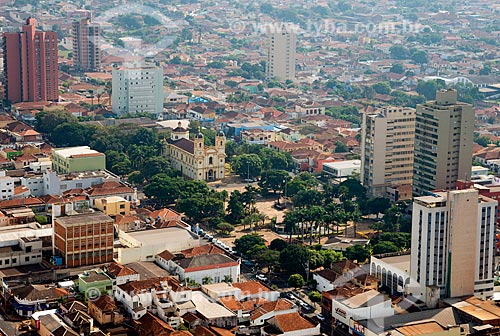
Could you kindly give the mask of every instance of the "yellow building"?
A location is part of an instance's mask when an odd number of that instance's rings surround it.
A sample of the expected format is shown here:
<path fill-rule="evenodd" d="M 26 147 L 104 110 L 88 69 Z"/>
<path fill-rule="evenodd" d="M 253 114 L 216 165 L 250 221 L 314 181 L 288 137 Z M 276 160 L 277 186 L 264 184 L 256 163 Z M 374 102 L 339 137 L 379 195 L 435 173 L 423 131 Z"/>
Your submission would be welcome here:
<path fill-rule="evenodd" d="M 117 196 L 111 196 L 109 197 L 96 199 L 94 202 L 94 206 L 109 216 L 126 215 L 130 215 L 130 202 L 125 199 L 125 198 Z"/>
<path fill-rule="evenodd" d="M 185 177 L 195 180 L 200 180 L 211 181 L 223 179 L 225 175 L 225 144 L 226 140 L 225 135 L 221 132 L 217 133 L 214 146 L 206 146 L 204 143 L 204 138 L 201 132 L 196 135 L 193 140 L 189 139 L 189 131 L 181 126 L 180 121 L 178 125 L 172 132 L 171 137 L 165 144 L 165 157 L 170 160 L 172 168 L 179 170 Z"/>

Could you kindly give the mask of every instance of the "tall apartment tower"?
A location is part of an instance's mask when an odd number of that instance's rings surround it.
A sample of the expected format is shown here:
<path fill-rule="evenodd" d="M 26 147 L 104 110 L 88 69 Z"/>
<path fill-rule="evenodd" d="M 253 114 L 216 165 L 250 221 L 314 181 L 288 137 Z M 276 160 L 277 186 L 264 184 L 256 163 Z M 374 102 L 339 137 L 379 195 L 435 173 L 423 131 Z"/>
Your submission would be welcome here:
<path fill-rule="evenodd" d="M 407 199 L 411 199 L 411 189 L 413 173 L 415 120 L 415 110 L 410 108 L 396 107 L 384 107 L 373 112 L 363 114 L 362 122 L 361 141 L 361 181 L 366 188 L 370 197 L 389 197 L 395 201 Z"/>
<path fill-rule="evenodd" d="M 163 71 L 161 67 L 146 66 L 148 67 L 126 68 L 113 69 L 112 74 L 112 107 L 113 113 L 120 115 L 127 113 L 140 113 L 144 112 L 158 115 L 163 112 L 163 101 L 164 97 L 163 88 Z"/>
<path fill-rule="evenodd" d="M 439 286 L 442 297 L 453 297 L 469 295 L 475 295 L 485 298 L 493 295 L 494 275 L 495 228 L 497 208 L 497 201 L 480 195 L 476 189 L 465 189 L 437 193 L 427 196 L 415 197 L 413 205 L 411 255 L 410 273 L 412 277 L 423 288 L 431 286 Z"/>
<path fill-rule="evenodd" d="M 73 58 L 76 70 L 79 71 L 99 71 L 101 67 L 100 40 L 100 27 L 98 24 L 91 22 L 91 18 L 86 18 L 73 22 L 72 32 L 73 38 Z"/>
<path fill-rule="evenodd" d="M 55 204 L 53 208 L 53 254 L 62 257 L 64 265 L 68 267 L 77 267 L 111 262 L 113 258 L 114 220 L 110 217 L 101 212 L 88 212 L 78 213 L 73 210 L 71 204 Z"/>
<path fill-rule="evenodd" d="M 436 93 L 436 100 L 416 106 L 415 148 L 413 190 L 414 195 L 423 195 L 432 190 L 451 190 L 455 188 L 457 180 L 469 180 L 471 175 L 474 117 L 473 107 L 469 104 L 457 102 L 457 92 L 453 90 L 441 90 Z"/>
<path fill-rule="evenodd" d="M 58 101 L 58 47 L 57 32 L 51 32 L 36 31 L 36 19 L 32 18 L 28 18 L 23 26 L 21 32 L 9 32 L 3 34 L 4 58 L 4 72 L 6 80 L 6 97 L 11 103 L 24 102 L 47 101 Z"/>
<path fill-rule="evenodd" d="M 285 26 L 280 29 L 273 29 L 269 32 L 268 37 L 267 63 L 266 66 L 266 77 L 269 79 L 275 78 L 281 81 L 291 80 L 295 80 L 296 48 L 296 33 L 292 30 L 287 30 Z"/>

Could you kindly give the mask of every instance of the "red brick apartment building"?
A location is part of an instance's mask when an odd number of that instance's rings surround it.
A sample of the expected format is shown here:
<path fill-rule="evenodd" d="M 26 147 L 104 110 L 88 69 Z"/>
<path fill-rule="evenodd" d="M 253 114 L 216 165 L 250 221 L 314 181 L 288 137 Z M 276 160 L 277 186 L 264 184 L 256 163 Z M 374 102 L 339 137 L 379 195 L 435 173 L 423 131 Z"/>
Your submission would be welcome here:
<path fill-rule="evenodd" d="M 36 19 L 32 18 L 28 18 L 22 28 L 22 32 L 8 32 L 3 34 L 4 60 L 4 70 L 6 81 L 6 97 L 11 103 L 45 101 L 58 101 L 58 41 L 56 32 L 50 32 L 36 31 Z"/>
<path fill-rule="evenodd" d="M 74 267 L 91 265 L 110 262 L 113 261 L 113 219 L 101 212 L 90 212 L 81 214 L 58 217 L 54 219 L 54 236 L 53 241 L 55 254 L 61 256 L 64 264 L 68 267 Z"/>

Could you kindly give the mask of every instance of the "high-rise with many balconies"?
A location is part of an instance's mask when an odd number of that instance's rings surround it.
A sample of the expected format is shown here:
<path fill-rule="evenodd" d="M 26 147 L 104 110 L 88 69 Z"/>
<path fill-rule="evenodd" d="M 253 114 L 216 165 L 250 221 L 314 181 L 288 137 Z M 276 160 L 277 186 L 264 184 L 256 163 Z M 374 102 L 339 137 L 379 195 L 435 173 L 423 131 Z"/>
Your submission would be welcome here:
<path fill-rule="evenodd" d="M 279 29 L 273 27 L 268 35 L 268 44 L 266 70 L 266 77 L 269 79 L 276 79 L 282 81 L 291 80 L 295 80 L 296 48 L 296 32 L 291 29 L 287 29 L 286 27 L 282 27 Z"/>
<path fill-rule="evenodd" d="M 411 187 L 413 174 L 415 118 L 415 110 L 411 108 L 395 107 L 390 106 L 377 109 L 371 113 L 364 113 L 362 120 L 361 143 L 361 181 L 366 188 L 370 197 L 389 197 L 396 201 L 411 198 Z"/>
<path fill-rule="evenodd" d="M 423 195 L 432 190 L 450 190 L 455 189 L 457 180 L 469 180 L 471 174 L 474 119 L 474 111 L 471 104 L 457 102 L 457 92 L 453 90 L 441 90 L 436 93 L 436 100 L 417 105 L 416 111 L 415 144 L 413 191 L 414 195 Z"/>
<path fill-rule="evenodd" d="M 100 42 L 100 26 L 96 23 L 92 22 L 90 18 L 86 18 L 73 22 L 72 36 L 73 38 L 73 58 L 75 67 L 77 71 L 99 71 L 101 67 Z"/>
<path fill-rule="evenodd" d="M 6 97 L 11 103 L 24 102 L 49 101 L 58 101 L 58 47 L 57 32 L 36 31 L 36 19 L 30 17 L 22 27 L 22 32 L 8 32 L 3 34 L 4 60 L 4 72 L 6 80 Z"/>

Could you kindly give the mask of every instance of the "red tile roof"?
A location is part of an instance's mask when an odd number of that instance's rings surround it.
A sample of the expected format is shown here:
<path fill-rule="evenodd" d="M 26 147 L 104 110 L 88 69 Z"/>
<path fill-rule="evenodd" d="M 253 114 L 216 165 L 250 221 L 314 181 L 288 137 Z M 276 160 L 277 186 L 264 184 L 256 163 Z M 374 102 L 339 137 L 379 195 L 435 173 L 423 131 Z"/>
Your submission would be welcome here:
<path fill-rule="evenodd" d="M 304 318 L 298 313 L 292 313 L 288 314 L 278 315 L 273 318 L 276 324 L 276 327 L 280 329 L 283 333 L 313 328 L 317 326 L 315 325 Z"/>

